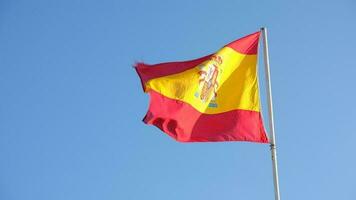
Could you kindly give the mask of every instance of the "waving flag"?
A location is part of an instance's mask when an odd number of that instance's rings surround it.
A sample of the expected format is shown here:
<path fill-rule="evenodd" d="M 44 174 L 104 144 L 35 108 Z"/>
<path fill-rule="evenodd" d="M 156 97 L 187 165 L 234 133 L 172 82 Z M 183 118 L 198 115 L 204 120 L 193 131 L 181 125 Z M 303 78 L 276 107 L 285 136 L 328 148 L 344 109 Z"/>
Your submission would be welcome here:
<path fill-rule="evenodd" d="M 257 70 L 257 54 L 260 32 L 256 32 L 228 44 L 215 53 L 204 57 L 193 60 L 180 62 L 172 62 L 150 65 L 142 63 L 136 64 L 135 68 L 140 78 L 144 91 L 150 95 L 150 102 L 148 111 L 143 120 L 146 124 L 154 125 L 178 141 L 183 142 L 204 142 L 227 141 L 244 141 L 264 143 L 268 143 L 268 139 L 266 135 L 262 120 L 258 85 Z"/>

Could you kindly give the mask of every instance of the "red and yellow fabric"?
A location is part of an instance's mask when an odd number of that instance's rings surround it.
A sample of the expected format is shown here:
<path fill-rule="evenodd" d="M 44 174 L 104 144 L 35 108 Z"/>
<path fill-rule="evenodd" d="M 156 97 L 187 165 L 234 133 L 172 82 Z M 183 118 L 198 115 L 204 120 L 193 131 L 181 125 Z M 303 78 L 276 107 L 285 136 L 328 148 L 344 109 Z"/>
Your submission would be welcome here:
<path fill-rule="evenodd" d="M 141 63 L 136 64 L 135 68 L 140 78 L 144 91 L 150 94 L 150 102 L 148 111 L 143 120 L 146 124 L 154 125 L 178 141 L 183 142 L 203 142 L 226 141 L 244 141 L 264 143 L 268 143 L 268 139 L 262 121 L 257 74 L 257 54 L 260 32 L 256 32 L 228 44 L 215 53 L 204 57 L 189 61 L 164 63 L 152 65 Z"/>

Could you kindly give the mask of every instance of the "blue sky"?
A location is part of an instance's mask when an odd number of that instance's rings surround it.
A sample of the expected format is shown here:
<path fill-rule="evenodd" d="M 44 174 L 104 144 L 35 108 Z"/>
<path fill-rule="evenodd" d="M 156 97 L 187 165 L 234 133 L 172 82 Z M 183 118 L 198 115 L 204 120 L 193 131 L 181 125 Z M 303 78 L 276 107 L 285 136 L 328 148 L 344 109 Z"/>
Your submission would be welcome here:
<path fill-rule="evenodd" d="M 142 92 L 138 77 L 131 66 L 136 60 L 151 63 L 192 59 L 214 52 L 228 42 L 258 30 L 262 26 L 268 27 L 269 33 L 270 57 L 282 199 L 296 200 L 305 199 L 320 199 L 327 200 L 356 198 L 356 166 L 355 146 L 356 134 L 355 82 L 356 64 L 355 59 L 356 45 L 355 34 L 356 4 L 353 0 L 327 1 L 179 1 L 80 1 L 76 0 L 50 1 L 0 1 L 0 200 L 98 200 L 124 200 L 149 199 L 160 200 L 205 199 L 273 199 L 273 187 L 269 149 L 267 145 L 237 142 L 227 143 L 203 143 L 187 144 L 177 143 L 154 127 L 144 125 L 141 120 L 147 110 L 148 96 Z M 264 85 L 262 81 L 261 92 L 265 103 Z"/>

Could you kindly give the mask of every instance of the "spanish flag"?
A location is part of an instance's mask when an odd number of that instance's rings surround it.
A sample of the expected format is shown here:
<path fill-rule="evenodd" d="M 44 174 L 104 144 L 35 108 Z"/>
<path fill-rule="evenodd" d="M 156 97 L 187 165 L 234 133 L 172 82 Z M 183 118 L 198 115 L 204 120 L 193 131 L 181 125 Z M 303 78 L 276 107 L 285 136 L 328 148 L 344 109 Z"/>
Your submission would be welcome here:
<path fill-rule="evenodd" d="M 263 143 L 268 143 L 268 139 L 264 128 L 262 119 L 258 85 L 257 64 L 257 55 L 260 32 L 256 32 L 239 39 L 228 44 L 215 53 L 193 60 L 177 62 L 170 62 L 151 65 L 142 63 L 136 63 L 135 68 L 141 80 L 144 92 L 148 93 L 150 97 L 149 109 L 143 120 L 146 124 L 153 125 L 157 127 L 176 140 L 182 142 L 207 142 L 230 141 L 245 141 Z"/>

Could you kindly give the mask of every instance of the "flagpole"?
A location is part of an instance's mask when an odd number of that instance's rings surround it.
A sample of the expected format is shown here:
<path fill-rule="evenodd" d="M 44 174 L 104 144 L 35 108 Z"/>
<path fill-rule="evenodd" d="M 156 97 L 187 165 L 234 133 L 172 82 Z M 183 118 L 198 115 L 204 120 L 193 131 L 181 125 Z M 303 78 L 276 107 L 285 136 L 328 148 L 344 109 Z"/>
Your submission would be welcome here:
<path fill-rule="evenodd" d="M 280 200 L 279 182 L 278 175 L 277 157 L 276 150 L 276 145 L 274 129 L 273 107 L 272 98 L 271 82 L 270 77 L 269 57 L 268 50 L 267 29 L 264 27 L 262 27 L 261 30 L 263 38 L 264 59 L 265 71 L 266 86 L 267 92 L 268 105 L 269 121 L 269 127 L 270 133 L 269 137 L 272 162 L 273 172 L 274 188 L 275 196 L 275 200 Z"/>

